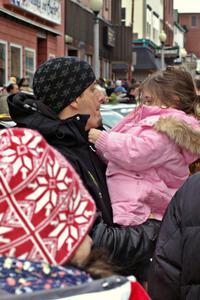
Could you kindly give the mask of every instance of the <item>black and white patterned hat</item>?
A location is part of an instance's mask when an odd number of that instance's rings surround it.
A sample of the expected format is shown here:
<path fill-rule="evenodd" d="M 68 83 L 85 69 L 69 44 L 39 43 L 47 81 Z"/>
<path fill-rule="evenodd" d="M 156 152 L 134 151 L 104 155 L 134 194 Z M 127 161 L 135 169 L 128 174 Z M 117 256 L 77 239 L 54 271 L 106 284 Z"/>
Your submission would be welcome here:
<path fill-rule="evenodd" d="M 84 92 L 95 80 L 95 76 L 91 66 L 87 62 L 80 59 L 76 57 L 59 57 L 47 61 L 40 66 L 36 71 L 34 75 L 33 82 L 33 90 L 35 95 L 37 99 L 52 109 L 55 113 L 59 113 L 61 110 L 67 106 Z"/>

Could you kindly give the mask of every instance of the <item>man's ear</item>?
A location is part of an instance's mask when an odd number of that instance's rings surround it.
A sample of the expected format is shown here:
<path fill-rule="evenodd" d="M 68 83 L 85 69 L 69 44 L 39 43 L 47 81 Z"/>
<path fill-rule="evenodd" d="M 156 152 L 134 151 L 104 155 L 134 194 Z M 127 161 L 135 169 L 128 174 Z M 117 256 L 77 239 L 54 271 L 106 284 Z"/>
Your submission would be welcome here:
<path fill-rule="evenodd" d="M 72 106 L 70 107 L 76 110 L 78 109 L 78 98 L 76 98 L 76 100 L 70 103 L 69 106 Z"/>

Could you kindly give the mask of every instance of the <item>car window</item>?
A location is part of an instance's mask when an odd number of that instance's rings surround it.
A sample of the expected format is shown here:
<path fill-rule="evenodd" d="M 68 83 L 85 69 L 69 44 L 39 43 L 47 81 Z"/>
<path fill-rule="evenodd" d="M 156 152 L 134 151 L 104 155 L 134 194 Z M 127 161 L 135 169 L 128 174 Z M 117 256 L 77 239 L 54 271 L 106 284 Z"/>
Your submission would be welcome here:
<path fill-rule="evenodd" d="M 123 116 L 116 112 L 109 110 L 101 110 L 102 119 L 103 121 L 103 125 L 107 128 L 105 129 L 110 128 L 111 128 L 119 122 L 123 117 Z"/>

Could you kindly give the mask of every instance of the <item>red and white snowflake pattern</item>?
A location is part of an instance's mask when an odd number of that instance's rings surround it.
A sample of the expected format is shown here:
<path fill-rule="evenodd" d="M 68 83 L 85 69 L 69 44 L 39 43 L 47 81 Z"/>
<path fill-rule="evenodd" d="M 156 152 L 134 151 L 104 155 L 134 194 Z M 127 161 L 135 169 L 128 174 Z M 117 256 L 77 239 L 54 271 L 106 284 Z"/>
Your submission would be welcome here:
<path fill-rule="evenodd" d="M 93 221 L 95 213 L 95 206 L 93 201 L 88 193 L 83 186 L 78 176 L 70 165 L 60 154 L 47 144 L 45 140 L 37 132 L 27 129 L 12 128 L 0 131 L 0 238 L 0 254 L 12 255 L 35 261 L 41 260 L 56 264 L 62 264 L 68 260 L 80 244 L 87 233 Z"/>

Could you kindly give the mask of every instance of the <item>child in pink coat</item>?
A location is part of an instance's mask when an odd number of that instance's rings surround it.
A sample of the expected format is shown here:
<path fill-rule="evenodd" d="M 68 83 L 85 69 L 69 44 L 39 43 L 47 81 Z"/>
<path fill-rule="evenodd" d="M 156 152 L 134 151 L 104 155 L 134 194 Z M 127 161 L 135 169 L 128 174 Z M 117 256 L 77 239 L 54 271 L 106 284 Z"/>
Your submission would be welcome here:
<path fill-rule="evenodd" d="M 102 131 L 95 129 L 91 129 L 89 133 L 89 141 L 95 144 L 97 151 L 107 162 L 107 169 L 106 173 L 108 186 L 112 204 L 114 222 L 123 225 L 135 225 L 143 223 L 149 218 L 153 218 L 161 220 L 168 204 L 174 194 L 184 182 L 189 174 L 189 165 L 200 156 L 200 128 L 198 111 L 200 105 L 195 92 L 195 89 L 191 75 L 183 69 L 168 68 L 167 70 L 154 73 L 145 80 L 142 86 L 143 98 L 143 102 L 136 110 L 132 112 L 109 132 Z"/>

